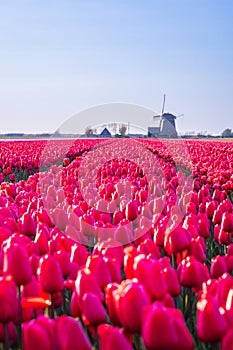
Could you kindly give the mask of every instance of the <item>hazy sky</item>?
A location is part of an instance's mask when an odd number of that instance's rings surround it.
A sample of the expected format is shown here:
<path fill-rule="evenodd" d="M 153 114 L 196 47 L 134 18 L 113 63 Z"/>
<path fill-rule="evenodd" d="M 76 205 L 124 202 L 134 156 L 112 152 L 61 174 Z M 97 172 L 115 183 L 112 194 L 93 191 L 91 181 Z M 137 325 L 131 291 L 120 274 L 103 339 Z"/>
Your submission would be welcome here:
<path fill-rule="evenodd" d="M 167 93 L 166 111 L 186 115 L 177 121 L 178 130 L 183 132 L 192 130 L 218 133 L 228 127 L 233 128 L 233 1 L 222 0 L 144 0 L 120 0 L 116 1 L 108 0 L 60 0 L 52 1 L 20 0 L 0 1 L 0 106 L 1 124 L 0 133 L 9 132 L 53 132 L 70 117 L 82 110 L 98 104 L 114 102 L 125 102 L 145 106 L 160 113 L 162 103 L 163 93 Z M 148 116 L 142 120 L 143 127 L 154 124 Z"/>

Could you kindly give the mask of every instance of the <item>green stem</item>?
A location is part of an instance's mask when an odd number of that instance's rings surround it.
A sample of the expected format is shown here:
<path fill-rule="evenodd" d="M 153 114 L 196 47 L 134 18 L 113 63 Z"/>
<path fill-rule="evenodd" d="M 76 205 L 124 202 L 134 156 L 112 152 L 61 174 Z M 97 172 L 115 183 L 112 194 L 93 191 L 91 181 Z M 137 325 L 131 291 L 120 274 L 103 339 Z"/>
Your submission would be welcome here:
<path fill-rule="evenodd" d="M 219 341 L 218 343 L 213 343 L 211 347 L 211 350 L 220 350 L 221 349 Z"/>
<path fill-rule="evenodd" d="M 49 317 L 52 319 L 54 319 L 55 315 L 54 310 L 54 302 L 52 292 L 51 294 L 51 305 L 49 307 Z"/>
<path fill-rule="evenodd" d="M 134 334 L 134 346 L 135 350 L 141 350 L 142 346 L 141 348 L 141 338 L 140 334 Z"/>
<path fill-rule="evenodd" d="M 7 323 L 4 323 L 4 350 L 9 350 L 9 341 L 8 332 Z"/>
<path fill-rule="evenodd" d="M 22 347 L 23 341 L 22 328 L 22 324 L 23 318 L 22 314 L 21 297 L 21 286 L 18 286 L 18 309 L 19 325 L 19 344 L 21 349 Z"/>

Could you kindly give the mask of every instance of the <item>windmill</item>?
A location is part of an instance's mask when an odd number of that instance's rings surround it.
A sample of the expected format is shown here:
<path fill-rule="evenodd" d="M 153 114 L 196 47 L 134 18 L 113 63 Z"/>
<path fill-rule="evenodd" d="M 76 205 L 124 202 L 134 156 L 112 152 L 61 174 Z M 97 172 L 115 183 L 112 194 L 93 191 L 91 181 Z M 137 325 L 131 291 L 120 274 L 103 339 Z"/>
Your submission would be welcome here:
<path fill-rule="evenodd" d="M 166 95 L 164 93 L 161 115 L 157 115 L 153 116 L 153 120 L 157 120 L 158 122 L 159 132 L 159 136 L 168 137 L 177 137 L 177 133 L 176 129 L 175 120 L 180 117 L 184 115 L 183 114 L 176 116 L 170 113 L 164 113 L 166 99 Z"/>

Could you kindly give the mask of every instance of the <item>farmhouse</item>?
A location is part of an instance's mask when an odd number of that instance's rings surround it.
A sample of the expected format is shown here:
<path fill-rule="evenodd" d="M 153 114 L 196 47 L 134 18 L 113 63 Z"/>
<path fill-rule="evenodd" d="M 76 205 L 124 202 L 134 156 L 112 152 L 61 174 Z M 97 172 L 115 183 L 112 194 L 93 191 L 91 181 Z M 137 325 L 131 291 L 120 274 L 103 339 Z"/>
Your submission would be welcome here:
<path fill-rule="evenodd" d="M 112 136 L 109 130 L 105 127 L 100 134 L 100 137 L 107 138 L 113 137 Z"/>

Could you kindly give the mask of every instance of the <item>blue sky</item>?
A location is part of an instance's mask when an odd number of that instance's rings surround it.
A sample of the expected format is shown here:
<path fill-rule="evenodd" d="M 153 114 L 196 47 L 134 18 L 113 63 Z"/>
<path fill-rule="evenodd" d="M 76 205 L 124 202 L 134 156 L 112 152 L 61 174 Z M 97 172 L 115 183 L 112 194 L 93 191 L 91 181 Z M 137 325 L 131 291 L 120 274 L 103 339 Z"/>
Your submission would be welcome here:
<path fill-rule="evenodd" d="M 185 113 L 177 122 L 178 130 L 182 132 L 191 131 L 207 131 L 216 134 L 228 127 L 233 128 L 233 2 L 225 0 L 178 0 L 150 1 L 126 0 L 114 1 L 110 0 L 94 1 L 67 0 L 47 1 L 14 0 L 16 1 L 0 1 L 0 94 L 1 132 L 53 132 L 70 117 L 82 110 L 98 104 L 114 102 L 125 102 L 145 106 L 160 113 L 163 93 L 167 94 L 166 110 L 175 114 Z M 142 121 L 142 126 L 153 125 L 153 121 L 147 118 Z"/>

